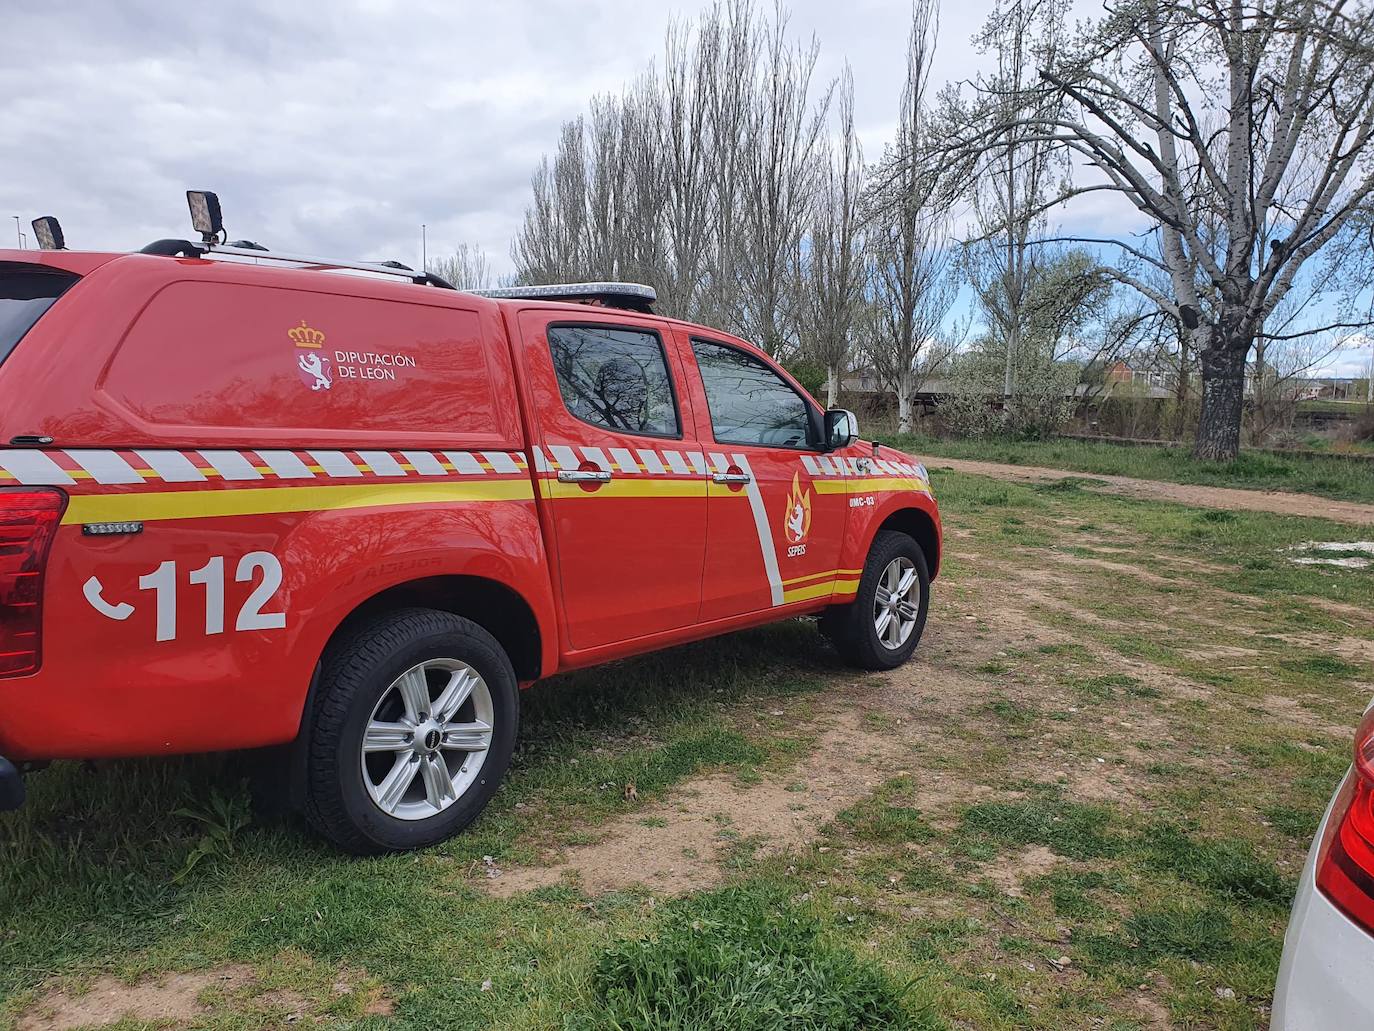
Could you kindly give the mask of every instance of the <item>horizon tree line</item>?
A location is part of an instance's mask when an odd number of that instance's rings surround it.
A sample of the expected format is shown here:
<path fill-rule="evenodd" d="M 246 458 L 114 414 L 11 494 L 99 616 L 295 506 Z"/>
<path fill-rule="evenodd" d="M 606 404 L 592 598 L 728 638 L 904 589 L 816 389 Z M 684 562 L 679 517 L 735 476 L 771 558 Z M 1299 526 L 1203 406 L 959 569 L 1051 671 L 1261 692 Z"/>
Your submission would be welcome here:
<path fill-rule="evenodd" d="M 761 9 L 751 0 L 720 0 L 693 23 L 677 20 L 667 28 L 662 56 L 618 95 L 592 98 L 587 113 L 564 124 L 555 149 L 532 173 L 532 199 L 510 248 L 519 283 L 626 279 L 654 285 L 663 314 L 721 326 L 783 360 L 820 366 L 827 403 L 834 405 L 846 371 L 866 366 L 895 397 L 899 430 L 911 429 L 913 398 L 932 371 L 952 364 L 985 370 L 977 390 L 1000 399 L 1007 421 L 1044 366 L 1138 348 L 1163 348 L 1202 375 L 1195 453 L 1202 458 L 1231 459 L 1239 450 L 1246 370 L 1370 324 L 1374 108 L 1374 8 L 1333 0 L 1126 0 L 1071 31 L 1064 0 L 998 0 L 974 43 L 987 59 L 979 76 L 935 88 L 930 75 L 939 32 L 939 0 L 914 0 L 894 139 L 868 164 L 854 126 L 854 83 L 847 67 L 832 83 L 816 82 L 817 40 L 794 40 L 784 8 Z M 1060 226 L 1088 194 L 1125 199 L 1143 227 L 1097 237 Z M 959 297 L 970 298 L 971 314 L 958 318 Z"/>

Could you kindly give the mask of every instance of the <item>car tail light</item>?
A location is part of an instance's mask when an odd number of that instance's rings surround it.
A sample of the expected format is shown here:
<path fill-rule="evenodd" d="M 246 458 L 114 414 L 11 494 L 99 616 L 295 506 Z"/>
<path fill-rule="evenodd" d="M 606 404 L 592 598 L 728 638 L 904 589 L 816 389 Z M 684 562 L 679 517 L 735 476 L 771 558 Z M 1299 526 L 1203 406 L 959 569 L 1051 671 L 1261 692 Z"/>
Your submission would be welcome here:
<path fill-rule="evenodd" d="M 26 675 L 38 671 L 41 659 L 41 643 L 43 580 L 48 552 L 66 504 L 66 496 L 57 490 L 2 488 L 0 492 L 0 678 Z"/>
<path fill-rule="evenodd" d="M 1357 731 L 1353 769 L 1334 801 L 1326 833 L 1319 849 L 1316 871 L 1316 884 L 1347 916 L 1367 930 L 1374 931 L 1374 707 L 1366 713 Z"/>

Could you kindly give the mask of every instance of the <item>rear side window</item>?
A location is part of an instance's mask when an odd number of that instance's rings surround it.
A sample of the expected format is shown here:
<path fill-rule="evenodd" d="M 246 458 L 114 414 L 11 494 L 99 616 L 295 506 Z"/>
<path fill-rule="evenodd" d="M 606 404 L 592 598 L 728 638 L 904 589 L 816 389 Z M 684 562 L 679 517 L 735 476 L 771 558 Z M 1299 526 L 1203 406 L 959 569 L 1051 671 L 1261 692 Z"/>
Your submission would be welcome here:
<path fill-rule="evenodd" d="M 552 326 L 547 335 L 561 396 L 569 412 L 583 422 L 617 431 L 635 434 L 674 437 L 679 436 L 679 423 L 666 359 L 659 336 L 651 331 L 623 328 L 576 326 Z"/>
<path fill-rule="evenodd" d="M 44 270 L 6 271 L 0 268 L 0 363 L 4 362 L 16 347 L 20 340 L 62 294 L 75 282 L 77 277 L 68 274 Z"/>
<path fill-rule="evenodd" d="M 707 398 L 715 440 L 722 443 L 794 448 L 806 448 L 810 429 L 810 411 L 806 402 L 767 365 L 752 355 L 735 348 L 693 339 L 693 345 Z"/>

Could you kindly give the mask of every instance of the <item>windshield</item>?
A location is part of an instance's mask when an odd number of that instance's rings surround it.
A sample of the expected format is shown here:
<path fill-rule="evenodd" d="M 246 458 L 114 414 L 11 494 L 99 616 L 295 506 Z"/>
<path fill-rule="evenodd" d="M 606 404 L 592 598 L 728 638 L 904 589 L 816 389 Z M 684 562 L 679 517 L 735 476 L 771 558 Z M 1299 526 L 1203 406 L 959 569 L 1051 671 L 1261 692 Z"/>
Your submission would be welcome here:
<path fill-rule="evenodd" d="M 5 361 L 24 335 L 65 291 L 75 282 L 77 277 L 65 272 L 30 267 L 17 270 L 0 268 L 0 364 Z"/>

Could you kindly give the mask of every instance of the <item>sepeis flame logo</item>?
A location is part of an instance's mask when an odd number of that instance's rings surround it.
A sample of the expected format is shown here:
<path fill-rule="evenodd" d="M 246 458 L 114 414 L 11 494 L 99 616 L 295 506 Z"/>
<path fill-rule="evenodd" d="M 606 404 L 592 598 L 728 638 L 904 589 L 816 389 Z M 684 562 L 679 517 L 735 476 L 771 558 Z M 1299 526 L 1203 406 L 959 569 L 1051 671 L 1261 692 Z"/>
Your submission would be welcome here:
<path fill-rule="evenodd" d="M 791 544 L 799 544 L 805 541 L 810 529 L 812 513 L 810 489 L 802 490 L 799 480 L 799 474 L 794 472 L 792 488 L 787 500 L 787 508 L 784 520 L 784 533 Z"/>

